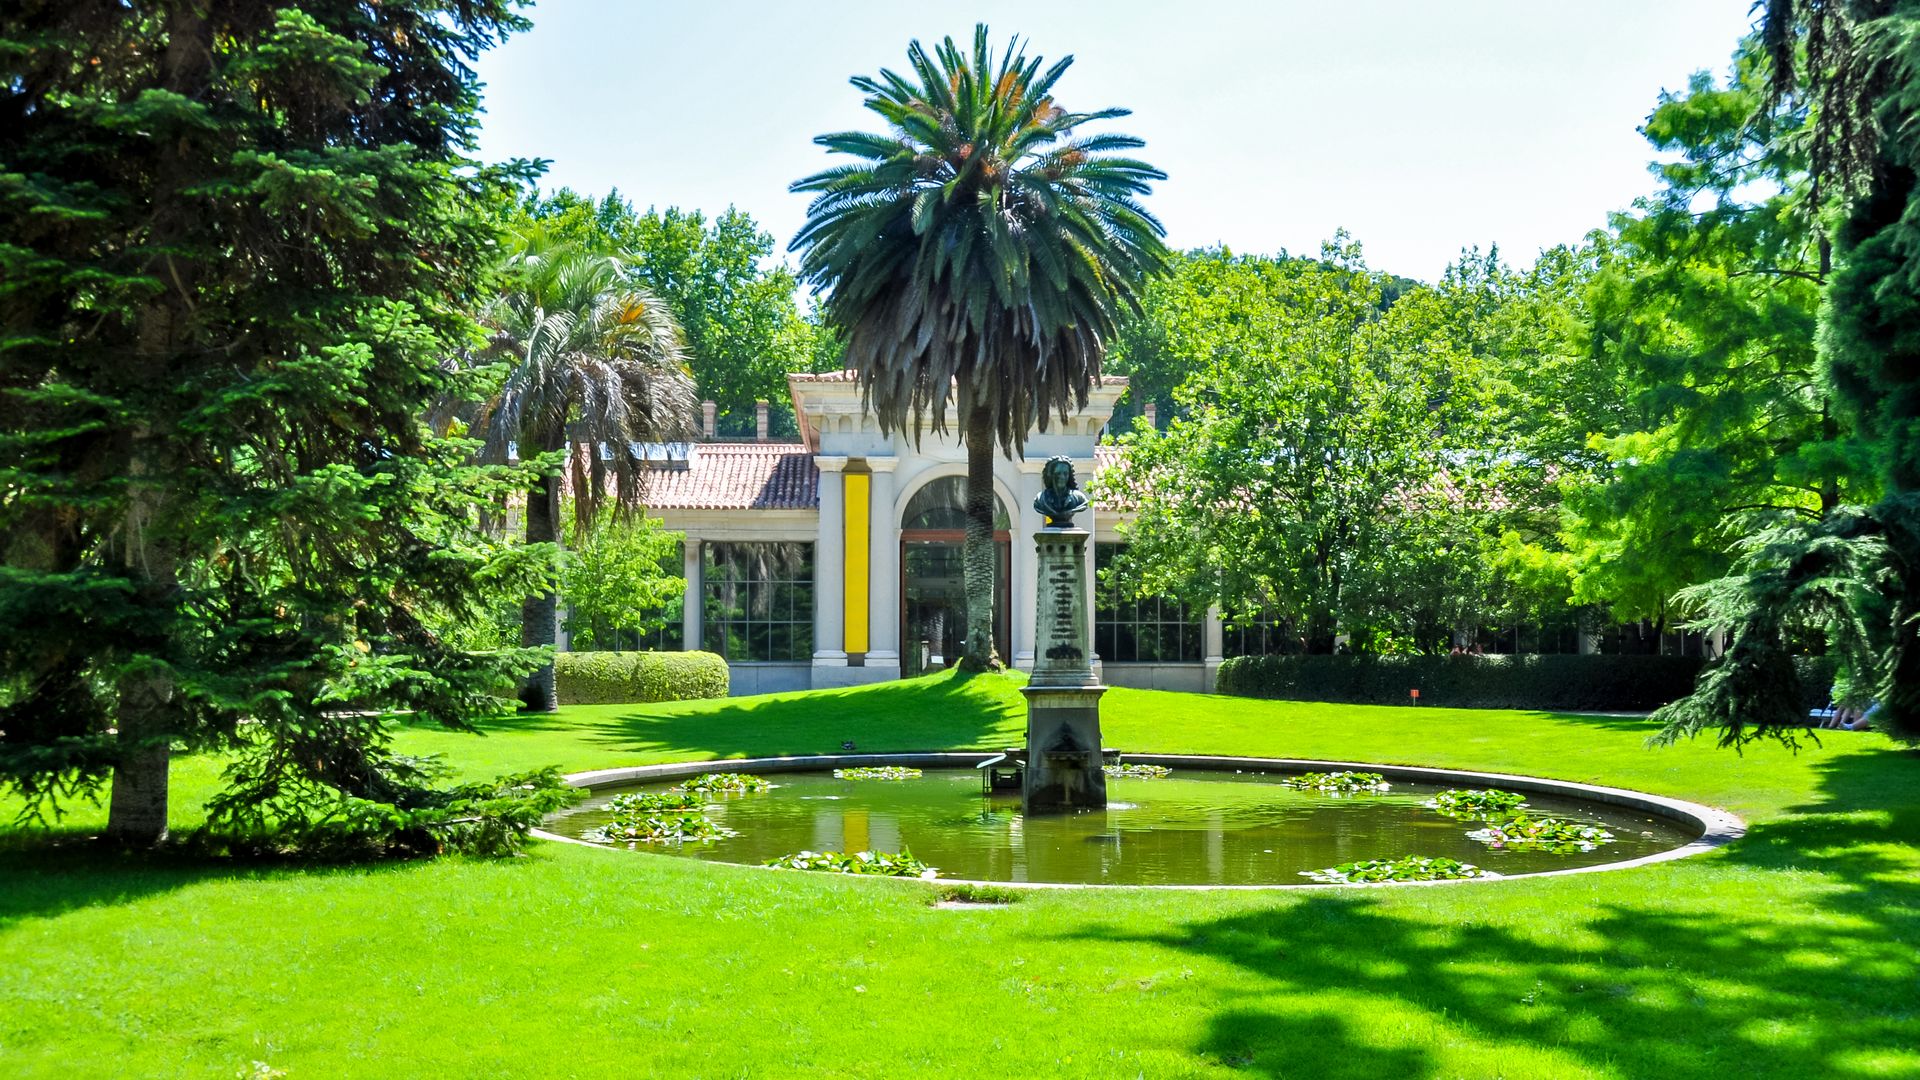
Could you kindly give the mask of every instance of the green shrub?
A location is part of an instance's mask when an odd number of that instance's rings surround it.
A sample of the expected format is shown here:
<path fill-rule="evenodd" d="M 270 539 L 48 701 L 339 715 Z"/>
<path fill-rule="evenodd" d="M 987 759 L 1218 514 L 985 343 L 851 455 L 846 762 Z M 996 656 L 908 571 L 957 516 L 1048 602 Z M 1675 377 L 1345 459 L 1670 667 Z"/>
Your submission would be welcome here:
<path fill-rule="evenodd" d="M 670 652 L 630 651 L 626 652 L 562 652 L 555 655 L 556 681 L 561 705 L 641 703 L 724 697 L 729 694 L 729 670 L 724 658 L 709 652 Z"/>
<path fill-rule="evenodd" d="M 1232 658 L 1220 666 L 1217 685 L 1218 692 L 1257 697 L 1362 704 L 1411 704 L 1410 689 L 1420 690 L 1419 704 L 1445 707 L 1648 712 L 1688 694 L 1705 661 L 1697 656 L 1564 655 L 1424 656 L 1285 655 Z M 1803 707 L 1810 709 L 1826 704 L 1834 676 L 1830 659 L 1804 656 L 1795 660 L 1802 687 Z"/>

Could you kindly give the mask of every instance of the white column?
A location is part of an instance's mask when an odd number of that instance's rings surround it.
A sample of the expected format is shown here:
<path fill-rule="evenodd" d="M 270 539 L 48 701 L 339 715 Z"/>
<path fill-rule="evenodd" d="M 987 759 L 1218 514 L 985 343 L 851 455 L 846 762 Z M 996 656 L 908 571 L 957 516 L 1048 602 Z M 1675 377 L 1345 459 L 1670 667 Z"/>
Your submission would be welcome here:
<path fill-rule="evenodd" d="M 701 540 L 689 535 L 683 542 L 683 574 L 687 589 L 683 595 L 683 648 L 687 651 L 698 651 L 702 649 L 703 619 L 703 599 L 701 587 Z"/>
<path fill-rule="evenodd" d="M 868 457 L 866 461 L 871 473 L 871 503 L 869 517 L 870 618 L 869 623 L 870 647 L 865 661 L 869 667 L 892 668 L 891 675 L 876 675 L 881 678 L 897 676 L 900 669 L 900 541 L 894 514 L 896 457 Z"/>
<path fill-rule="evenodd" d="M 845 667 L 847 658 L 844 649 L 844 469 L 847 463 L 846 456 L 816 456 L 815 461 L 819 471 L 819 519 L 815 557 L 815 649 L 813 660 L 814 666 Z"/>
<path fill-rule="evenodd" d="M 1203 623 L 1203 644 L 1204 656 L 1203 689 L 1209 693 L 1213 692 L 1216 684 L 1218 670 L 1224 661 L 1224 636 L 1223 611 L 1218 604 L 1208 606 Z"/>
<path fill-rule="evenodd" d="M 1019 670 L 1031 672 L 1034 666 L 1034 643 L 1037 632 L 1036 617 L 1038 600 L 1037 587 L 1038 566 L 1033 533 L 1040 523 L 1039 515 L 1028 505 L 1041 488 L 1040 475 L 1046 459 L 1037 455 L 1017 460 L 1012 494 L 1015 504 L 1008 509 L 1011 517 L 1010 601 L 1012 605 L 1012 665 Z"/>

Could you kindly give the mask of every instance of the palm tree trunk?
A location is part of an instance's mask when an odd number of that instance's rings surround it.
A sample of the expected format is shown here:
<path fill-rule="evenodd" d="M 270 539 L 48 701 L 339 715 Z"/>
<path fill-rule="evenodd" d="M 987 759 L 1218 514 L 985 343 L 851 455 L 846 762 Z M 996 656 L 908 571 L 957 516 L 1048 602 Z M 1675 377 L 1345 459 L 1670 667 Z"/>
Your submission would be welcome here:
<path fill-rule="evenodd" d="M 975 409 L 964 427 L 964 441 L 967 454 L 967 480 L 965 498 L 966 523 L 963 550 L 963 561 L 967 611 L 966 645 L 959 665 L 966 671 L 999 670 L 1001 666 L 993 641 L 994 609 L 997 561 L 993 525 L 994 496 L 992 482 L 994 432 L 992 416 L 984 409 Z"/>
<path fill-rule="evenodd" d="M 547 477 L 529 492 L 525 528 L 525 539 L 528 544 L 556 542 L 557 477 Z M 558 595 L 551 591 L 524 599 L 522 610 L 523 623 L 521 640 L 523 646 L 553 646 L 557 641 L 558 618 Z M 554 664 L 550 661 L 529 674 L 521 689 L 520 699 L 527 710 L 537 712 L 553 712 L 558 707 Z"/>

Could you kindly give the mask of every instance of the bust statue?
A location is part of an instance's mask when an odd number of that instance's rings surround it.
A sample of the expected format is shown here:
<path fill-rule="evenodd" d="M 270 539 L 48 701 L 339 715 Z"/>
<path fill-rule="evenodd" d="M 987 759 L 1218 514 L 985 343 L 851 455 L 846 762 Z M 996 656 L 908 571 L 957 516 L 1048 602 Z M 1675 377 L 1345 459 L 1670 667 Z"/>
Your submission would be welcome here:
<path fill-rule="evenodd" d="M 1033 507 L 1043 515 L 1045 528 L 1068 528 L 1073 526 L 1072 516 L 1089 508 L 1089 499 L 1077 488 L 1071 460 L 1063 455 L 1055 455 L 1047 461 L 1042 470 L 1043 490 L 1035 497 Z"/>

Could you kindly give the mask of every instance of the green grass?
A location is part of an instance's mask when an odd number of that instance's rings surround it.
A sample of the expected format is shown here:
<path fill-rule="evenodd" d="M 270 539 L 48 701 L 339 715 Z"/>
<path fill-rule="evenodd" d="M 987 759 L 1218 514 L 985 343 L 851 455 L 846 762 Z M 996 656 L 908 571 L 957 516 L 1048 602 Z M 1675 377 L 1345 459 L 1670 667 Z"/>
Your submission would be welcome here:
<path fill-rule="evenodd" d="M 787 874 L 543 843 L 522 859 L 325 868 L 229 865 L 105 856 L 80 839 L 98 813 L 76 814 L 56 838 L 15 836 L 0 854 L 0 1076 L 234 1076 L 257 1059 L 296 1077 L 885 1076 L 911 1075 L 1513 1077 L 1920 1076 L 1920 758 L 1871 735 L 1838 733 L 1796 756 L 1765 746 L 1738 756 L 1704 744 L 1646 750 L 1644 721 L 1513 712 L 1303 705 L 1113 690 L 1104 702 L 1109 744 L 1138 751 L 1234 753 L 1455 765 L 1620 784 L 1726 806 L 1751 822 L 1748 838 L 1707 856 L 1617 873 L 1433 888 L 1276 893 L 1046 892 L 997 910 L 935 910 L 923 884 Z M 1000 747 L 1019 737 L 1022 704 L 1011 680 L 934 678 L 847 691 L 665 706 L 569 708 L 556 718 L 502 721 L 482 737 L 408 730 L 398 736 L 406 750 L 443 753 L 468 776 L 552 762 L 573 769 L 653 761 L 814 751 Z M 190 825 L 218 767 L 196 759 L 177 767 L 177 818 Z"/>

